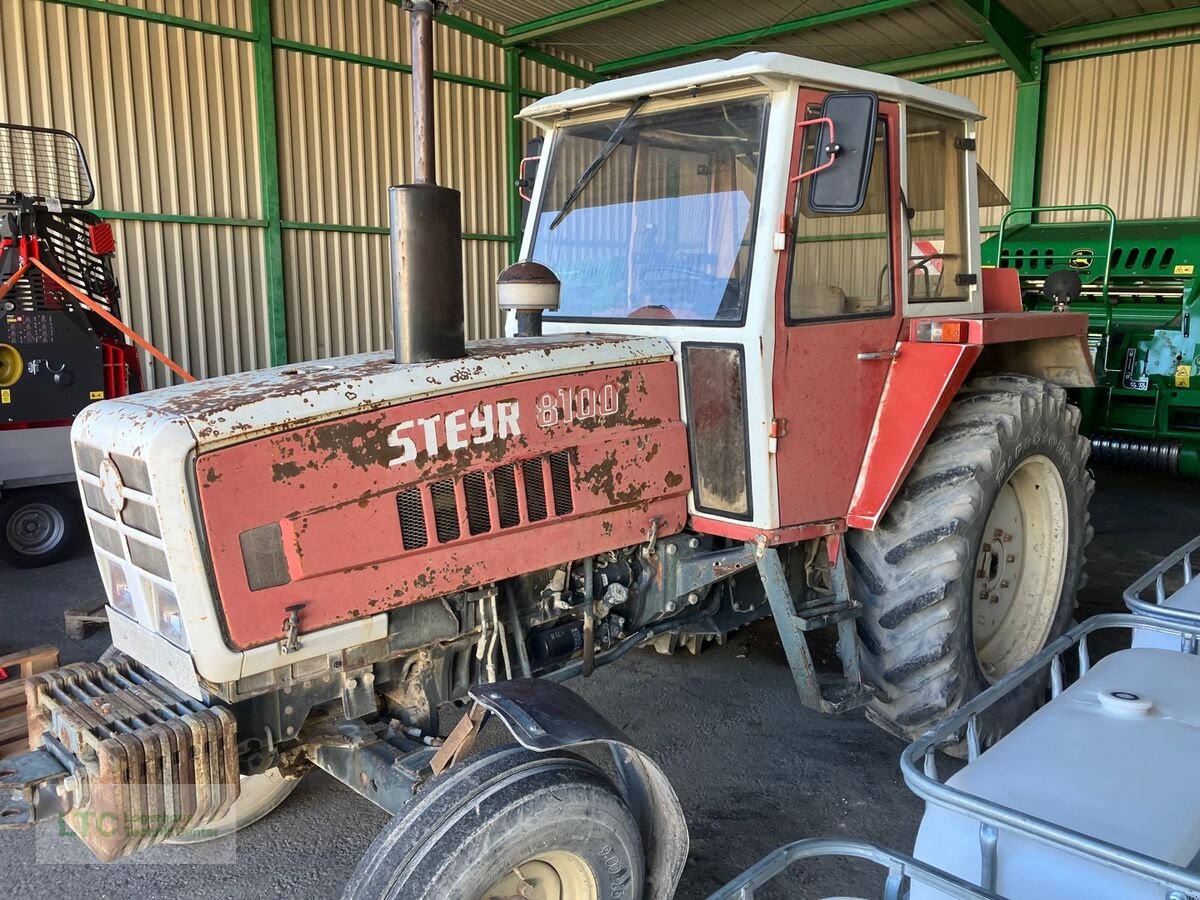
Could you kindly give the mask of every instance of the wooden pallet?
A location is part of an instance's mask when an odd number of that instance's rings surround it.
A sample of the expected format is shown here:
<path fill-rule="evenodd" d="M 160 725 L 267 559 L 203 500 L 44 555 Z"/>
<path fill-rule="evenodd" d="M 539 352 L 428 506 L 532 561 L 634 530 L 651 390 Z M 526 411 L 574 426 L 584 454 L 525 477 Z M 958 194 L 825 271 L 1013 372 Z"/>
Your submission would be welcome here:
<path fill-rule="evenodd" d="M 41 646 L 0 657 L 0 668 L 7 672 L 7 678 L 0 682 L 0 759 L 25 752 L 28 748 L 28 738 L 24 679 L 56 667 L 60 661 L 58 648 L 51 646 Z"/>
<path fill-rule="evenodd" d="M 87 607 L 68 609 L 64 615 L 64 624 L 67 637 L 72 640 L 83 640 L 93 631 L 101 627 L 107 627 L 106 601 L 100 600 Z"/>

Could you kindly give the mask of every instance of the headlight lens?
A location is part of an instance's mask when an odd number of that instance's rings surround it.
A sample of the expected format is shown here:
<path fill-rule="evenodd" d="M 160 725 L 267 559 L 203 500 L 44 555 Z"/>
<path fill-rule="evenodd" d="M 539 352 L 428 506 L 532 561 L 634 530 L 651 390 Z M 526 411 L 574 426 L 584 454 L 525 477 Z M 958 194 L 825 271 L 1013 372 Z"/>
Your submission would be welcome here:
<path fill-rule="evenodd" d="M 117 562 L 109 560 L 108 565 L 109 596 L 112 606 L 117 610 L 132 618 L 136 618 L 132 591 L 123 567 Z"/>
<path fill-rule="evenodd" d="M 177 598 L 174 593 L 156 584 L 154 588 L 155 604 L 157 611 L 157 629 L 160 634 L 172 643 L 184 650 L 189 650 L 189 645 Z"/>

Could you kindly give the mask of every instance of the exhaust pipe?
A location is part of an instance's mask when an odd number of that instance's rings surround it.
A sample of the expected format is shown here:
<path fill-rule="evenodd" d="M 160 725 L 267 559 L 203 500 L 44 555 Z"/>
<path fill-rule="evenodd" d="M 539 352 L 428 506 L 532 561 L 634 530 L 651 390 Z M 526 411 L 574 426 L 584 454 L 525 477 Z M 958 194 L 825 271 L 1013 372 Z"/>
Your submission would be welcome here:
<path fill-rule="evenodd" d="M 458 191 L 436 185 L 433 71 L 433 15 L 446 4 L 432 0 L 405 0 L 411 19 L 414 183 L 389 187 L 390 261 L 395 363 L 404 364 L 465 357 L 465 332 L 463 302 L 461 199 Z"/>

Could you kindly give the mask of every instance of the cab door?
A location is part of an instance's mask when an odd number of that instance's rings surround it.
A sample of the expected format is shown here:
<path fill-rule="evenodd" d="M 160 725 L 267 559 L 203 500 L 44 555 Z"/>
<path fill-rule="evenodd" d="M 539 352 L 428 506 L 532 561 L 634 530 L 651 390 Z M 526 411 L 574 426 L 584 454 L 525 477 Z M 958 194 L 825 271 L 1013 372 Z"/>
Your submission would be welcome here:
<path fill-rule="evenodd" d="M 776 469 L 781 527 L 845 517 L 864 457 L 888 370 L 896 353 L 901 324 L 904 255 L 899 153 L 900 112 L 895 103 L 879 103 L 874 151 L 865 203 L 856 214 L 815 214 L 807 205 L 809 181 L 799 175 L 812 168 L 819 125 L 803 123 L 818 117 L 825 93 L 801 90 L 786 209 L 787 251 L 780 254 L 776 302 L 776 349 L 772 379 L 777 435 Z"/>

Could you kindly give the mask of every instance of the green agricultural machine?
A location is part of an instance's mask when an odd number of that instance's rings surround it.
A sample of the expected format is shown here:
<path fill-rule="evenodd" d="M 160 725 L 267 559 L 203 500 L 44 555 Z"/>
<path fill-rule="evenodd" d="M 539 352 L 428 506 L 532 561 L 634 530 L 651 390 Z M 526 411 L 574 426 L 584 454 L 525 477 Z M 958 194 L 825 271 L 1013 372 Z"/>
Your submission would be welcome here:
<path fill-rule="evenodd" d="M 1081 391 L 1078 401 L 1083 413 L 1082 431 L 1093 439 L 1092 458 L 1169 474 L 1200 477 L 1200 356 L 1197 345 L 1200 309 L 1200 222 L 1190 219 L 1118 220 L 1110 207 L 1100 205 L 1018 208 L 1006 213 L 996 234 L 982 244 L 983 263 L 1018 270 L 1026 309 L 1049 310 L 1066 307 L 1089 314 L 1089 338 L 1099 386 Z M 1043 222 L 1037 218 L 1063 212 L 1084 212 L 1102 217 L 1099 221 Z"/>

